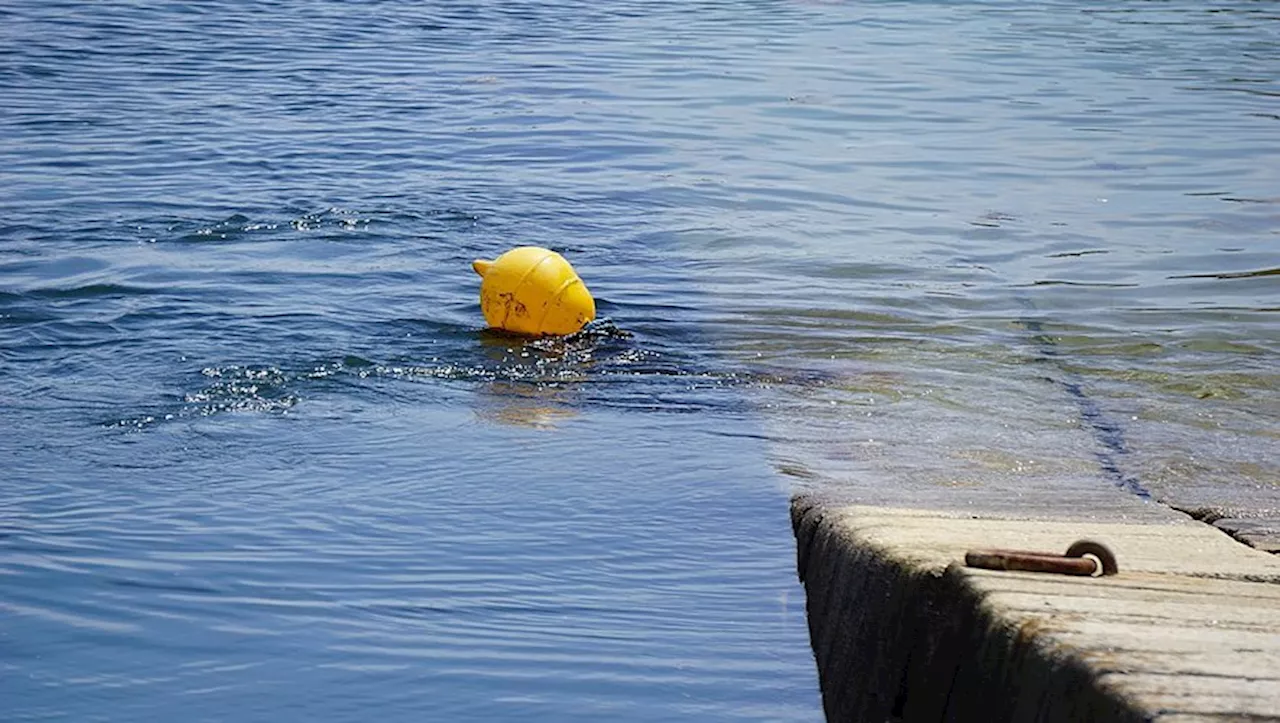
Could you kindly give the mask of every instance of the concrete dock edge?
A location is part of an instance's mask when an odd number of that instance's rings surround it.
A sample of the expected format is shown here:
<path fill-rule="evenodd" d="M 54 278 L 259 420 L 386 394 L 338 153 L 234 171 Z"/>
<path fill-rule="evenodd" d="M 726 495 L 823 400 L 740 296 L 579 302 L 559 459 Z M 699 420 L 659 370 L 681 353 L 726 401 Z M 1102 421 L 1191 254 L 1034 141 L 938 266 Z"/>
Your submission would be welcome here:
<path fill-rule="evenodd" d="M 1024 519 L 950 511 L 865 507 L 802 492 L 791 501 L 799 575 L 805 588 L 809 627 L 827 719 L 833 723 L 848 721 L 1280 721 L 1280 560 L 1239 544 L 1219 531 L 1171 511 L 1141 521 Z M 1122 574 L 1105 578 L 1077 578 L 1042 574 L 977 570 L 963 567 L 964 550 L 974 547 L 1059 550 L 1082 536 L 1105 541 L 1119 556 Z"/>

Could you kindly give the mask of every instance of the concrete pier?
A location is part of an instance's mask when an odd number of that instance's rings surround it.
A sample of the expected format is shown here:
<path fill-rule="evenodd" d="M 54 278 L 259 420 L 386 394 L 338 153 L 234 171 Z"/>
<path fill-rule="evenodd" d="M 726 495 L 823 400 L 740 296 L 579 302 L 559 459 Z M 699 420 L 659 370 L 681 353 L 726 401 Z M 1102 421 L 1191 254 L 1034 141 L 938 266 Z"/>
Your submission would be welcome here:
<path fill-rule="evenodd" d="M 923 507 L 854 504 L 850 498 L 802 492 L 791 503 L 800 577 L 806 589 L 809 626 L 828 721 L 1159 721 L 1167 723 L 1280 720 L 1280 558 L 1243 545 L 1217 529 L 1155 503 L 1139 503 L 1117 490 L 1094 491 L 1089 505 L 990 505 L 959 508 Z M 970 569 L 962 562 L 968 548 L 994 547 L 1061 552 L 1081 537 L 1102 541 L 1117 554 L 1120 575 L 1096 578 Z"/>

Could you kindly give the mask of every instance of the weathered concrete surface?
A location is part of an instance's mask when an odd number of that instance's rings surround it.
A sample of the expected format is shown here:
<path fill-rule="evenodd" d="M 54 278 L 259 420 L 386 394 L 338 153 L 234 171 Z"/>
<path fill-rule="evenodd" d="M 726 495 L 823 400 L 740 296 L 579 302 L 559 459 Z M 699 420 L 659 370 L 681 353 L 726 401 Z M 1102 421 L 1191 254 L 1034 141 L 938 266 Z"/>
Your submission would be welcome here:
<path fill-rule="evenodd" d="M 1153 503 L 1134 519 L 1020 519 L 1006 512 L 963 512 L 852 505 L 838 499 L 802 494 L 792 501 L 799 572 L 806 589 L 810 630 L 829 722 L 854 721 L 1280 721 L 1280 559 L 1237 543 L 1220 531 Z M 975 570 L 963 567 L 964 551 L 978 546 L 1060 551 L 1079 538 L 1102 540 L 1116 552 L 1122 573 L 1109 578 L 1074 578 L 1039 574 Z"/>

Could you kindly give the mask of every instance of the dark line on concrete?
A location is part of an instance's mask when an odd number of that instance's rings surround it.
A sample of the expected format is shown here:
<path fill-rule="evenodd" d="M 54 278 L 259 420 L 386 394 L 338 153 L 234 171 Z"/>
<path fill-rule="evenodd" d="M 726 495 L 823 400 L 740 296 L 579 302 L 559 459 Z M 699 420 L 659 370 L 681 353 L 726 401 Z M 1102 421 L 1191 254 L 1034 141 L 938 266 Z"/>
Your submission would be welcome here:
<path fill-rule="evenodd" d="M 1018 321 L 1034 334 L 1032 338 L 1041 356 L 1041 361 L 1054 363 L 1063 378 L 1045 377 L 1048 381 L 1061 386 L 1074 401 L 1083 422 L 1091 432 L 1099 447 L 1095 452 L 1095 457 L 1104 475 L 1116 486 L 1145 500 L 1151 500 L 1152 496 L 1136 476 L 1125 473 L 1120 467 L 1119 458 L 1128 453 L 1123 428 L 1118 422 L 1108 417 L 1098 402 L 1086 393 L 1082 377 L 1065 367 L 1062 356 L 1055 340 L 1045 332 L 1041 322 L 1035 319 L 1023 318 Z M 1034 311 L 1036 307 L 1029 299 L 1022 299 L 1023 303 Z"/>

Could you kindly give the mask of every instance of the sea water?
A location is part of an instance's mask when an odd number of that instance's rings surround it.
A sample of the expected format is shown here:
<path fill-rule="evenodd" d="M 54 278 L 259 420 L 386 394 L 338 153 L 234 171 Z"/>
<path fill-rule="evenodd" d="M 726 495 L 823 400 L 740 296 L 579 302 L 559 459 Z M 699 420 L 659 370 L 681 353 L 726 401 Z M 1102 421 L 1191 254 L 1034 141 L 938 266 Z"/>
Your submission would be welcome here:
<path fill-rule="evenodd" d="M 1277 503 L 1277 269 L 1280 265 L 1280 17 L 1268 3 L 910 2 L 281 2 L 9 2 L 0 11 L 0 568 L 0 718 L 17 721 L 819 720 L 821 715 L 786 512 L 792 483 L 966 486 L 996 477 L 1027 485 L 1068 473 L 1115 484 L 1096 461 L 1100 442 L 1062 382 L 1076 383 L 1124 439 L 1120 477 L 1171 503 L 1265 512 Z M 483 331 L 470 261 L 519 244 L 551 246 L 575 263 L 609 321 L 579 339 L 528 343 Z"/>

